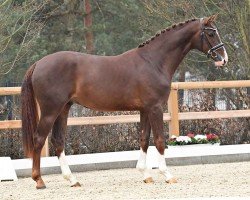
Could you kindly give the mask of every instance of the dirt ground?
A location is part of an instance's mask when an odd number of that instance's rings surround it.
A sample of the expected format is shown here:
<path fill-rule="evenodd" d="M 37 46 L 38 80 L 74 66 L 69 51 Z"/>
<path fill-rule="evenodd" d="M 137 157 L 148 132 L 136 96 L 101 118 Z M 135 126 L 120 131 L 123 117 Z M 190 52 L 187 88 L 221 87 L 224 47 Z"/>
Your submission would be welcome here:
<path fill-rule="evenodd" d="M 35 184 L 31 178 L 21 178 L 15 182 L 0 182 L 0 199 L 17 200 L 44 199 L 48 200 L 59 199 L 71 199 L 69 200 L 79 199 L 158 199 L 204 197 L 246 197 L 250 199 L 250 162 L 243 162 L 239 163 L 212 164 L 204 165 L 197 165 L 170 167 L 171 172 L 177 177 L 179 183 L 170 185 L 164 182 L 164 177 L 158 173 L 156 169 L 152 170 L 153 177 L 155 181 L 153 184 L 146 184 L 142 182 L 142 175 L 135 169 L 124 169 L 84 172 L 75 174 L 82 186 L 79 188 L 71 188 L 66 180 L 60 175 L 49 175 L 43 176 L 47 188 L 43 190 L 35 190 Z"/>

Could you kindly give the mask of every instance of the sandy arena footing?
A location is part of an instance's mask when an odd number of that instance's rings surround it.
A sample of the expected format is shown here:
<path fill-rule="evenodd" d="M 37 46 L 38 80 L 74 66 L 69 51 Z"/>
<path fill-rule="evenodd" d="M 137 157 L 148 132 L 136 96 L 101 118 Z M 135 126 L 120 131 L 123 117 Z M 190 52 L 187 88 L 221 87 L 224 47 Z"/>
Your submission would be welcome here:
<path fill-rule="evenodd" d="M 240 162 L 238 163 L 227 163 L 215 164 L 195 165 L 170 167 L 171 172 L 177 177 L 179 183 L 173 184 L 165 184 L 163 176 L 158 173 L 158 170 L 152 170 L 153 178 L 155 182 L 151 184 L 146 184 L 142 181 L 143 177 L 136 169 L 125 169 L 107 170 L 93 171 L 78 173 L 74 173 L 83 187 L 77 188 L 71 188 L 66 180 L 60 175 L 47 175 L 43 176 L 45 182 L 47 187 L 45 190 L 36 190 L 34 181 L 30 178 L 21 178 L 15 182 L 0 182 L 0 194 L 2 200 L 47 199 L 51 200 L 56 199 L 68 199 L 72 200 L 77 199 L 164 199 L 187 198 L 197 198 L 202 197 L 206 198 L 213 197 L 241 197 L 250 198 L 250 162 Z"/>

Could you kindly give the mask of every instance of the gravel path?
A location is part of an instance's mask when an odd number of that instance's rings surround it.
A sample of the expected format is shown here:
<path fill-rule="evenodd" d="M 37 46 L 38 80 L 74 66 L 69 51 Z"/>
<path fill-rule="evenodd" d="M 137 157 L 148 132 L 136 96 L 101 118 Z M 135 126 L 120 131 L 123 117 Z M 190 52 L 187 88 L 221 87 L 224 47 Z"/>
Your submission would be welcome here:
<path fill-rule="evenodd" d="M 61 175 L 48 175 L 43 177 L 47 187 L 45 190 L 36 190 L 35 185 L 31 178 L 24 178 L 20 179 L 16 182 L 4 182 L 0 183 L 0 200 L 4 199 L 9 200 L 16 199 L 20 200 L 25 199 L 44 199 L 48 200 L 59 199 L 71 199 L 69 200 L 78 199 L 159 199 L 180 198 L 203 197 L 249 197 L 250 200 L 250 162 L 243 162 L 239 163 L 232 163 L 184 166 L 170 167 L 170 169 L 178 179 L 178 183 L 171 185 L 164 183 L 164 177 L 158 173 L 158 170 L 152 170 L 152 172 L 155 183 L 151 184 L 146 184 L 142 182 L 142 175 L 135 169 L 127 169 L 111 170 L 76 173 L 77 178 L 81 182 L 82 186 L 81 188 L 73 188 L 69 187 L 68 182 L 63 179 Z"/>

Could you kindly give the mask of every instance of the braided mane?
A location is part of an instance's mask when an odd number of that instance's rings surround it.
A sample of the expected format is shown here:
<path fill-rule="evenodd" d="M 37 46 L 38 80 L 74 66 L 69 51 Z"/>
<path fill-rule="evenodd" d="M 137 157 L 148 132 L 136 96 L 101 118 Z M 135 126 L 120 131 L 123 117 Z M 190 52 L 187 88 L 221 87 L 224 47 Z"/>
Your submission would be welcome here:
<path fill-rule="evenodd" d="M 138 45 L 138 48 L 144 47 L 146 45 L 150 43 L 150 41 L 152 41 L 156 38 L 162 34 L 178 27 L 180 27 L 190 22 L 198 20 L 199 19 L 193 18 L 195 19 L 191 19 L 184 21 L 186 22 L 181 22 L 177 24 L 173 24 L 173 25 L 162 30 L 158 32 L 152 37 L 146 41 Z"/>

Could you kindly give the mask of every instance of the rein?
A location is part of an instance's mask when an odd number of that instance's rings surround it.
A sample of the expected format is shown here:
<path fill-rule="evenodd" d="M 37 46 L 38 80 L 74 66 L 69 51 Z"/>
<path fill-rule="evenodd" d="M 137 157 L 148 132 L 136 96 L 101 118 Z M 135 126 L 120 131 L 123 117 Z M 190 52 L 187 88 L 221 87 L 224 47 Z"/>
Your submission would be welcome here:
<path fill-rule="evenodd" d="M 224 47 L 224 44 L 221 42 L 218 44 L 214 46 L 212 46 L 209 40 L 205 31 L 208 30 L 210 30 L 214 32 L 212 33 L 216 33 L 217 29 L 209 27 L 205 27 L 202 23 L 201 32 L 201 49 L 203 49 L 203 40 L 205 40 L 210 48 L 207 53 L 208 54 L 206 54 L 208 58 L 211 58 L 216 61 L 220 61 L 222 60 L 222 56 L 218 53 L 216 51 L 221 48 Z"/>

